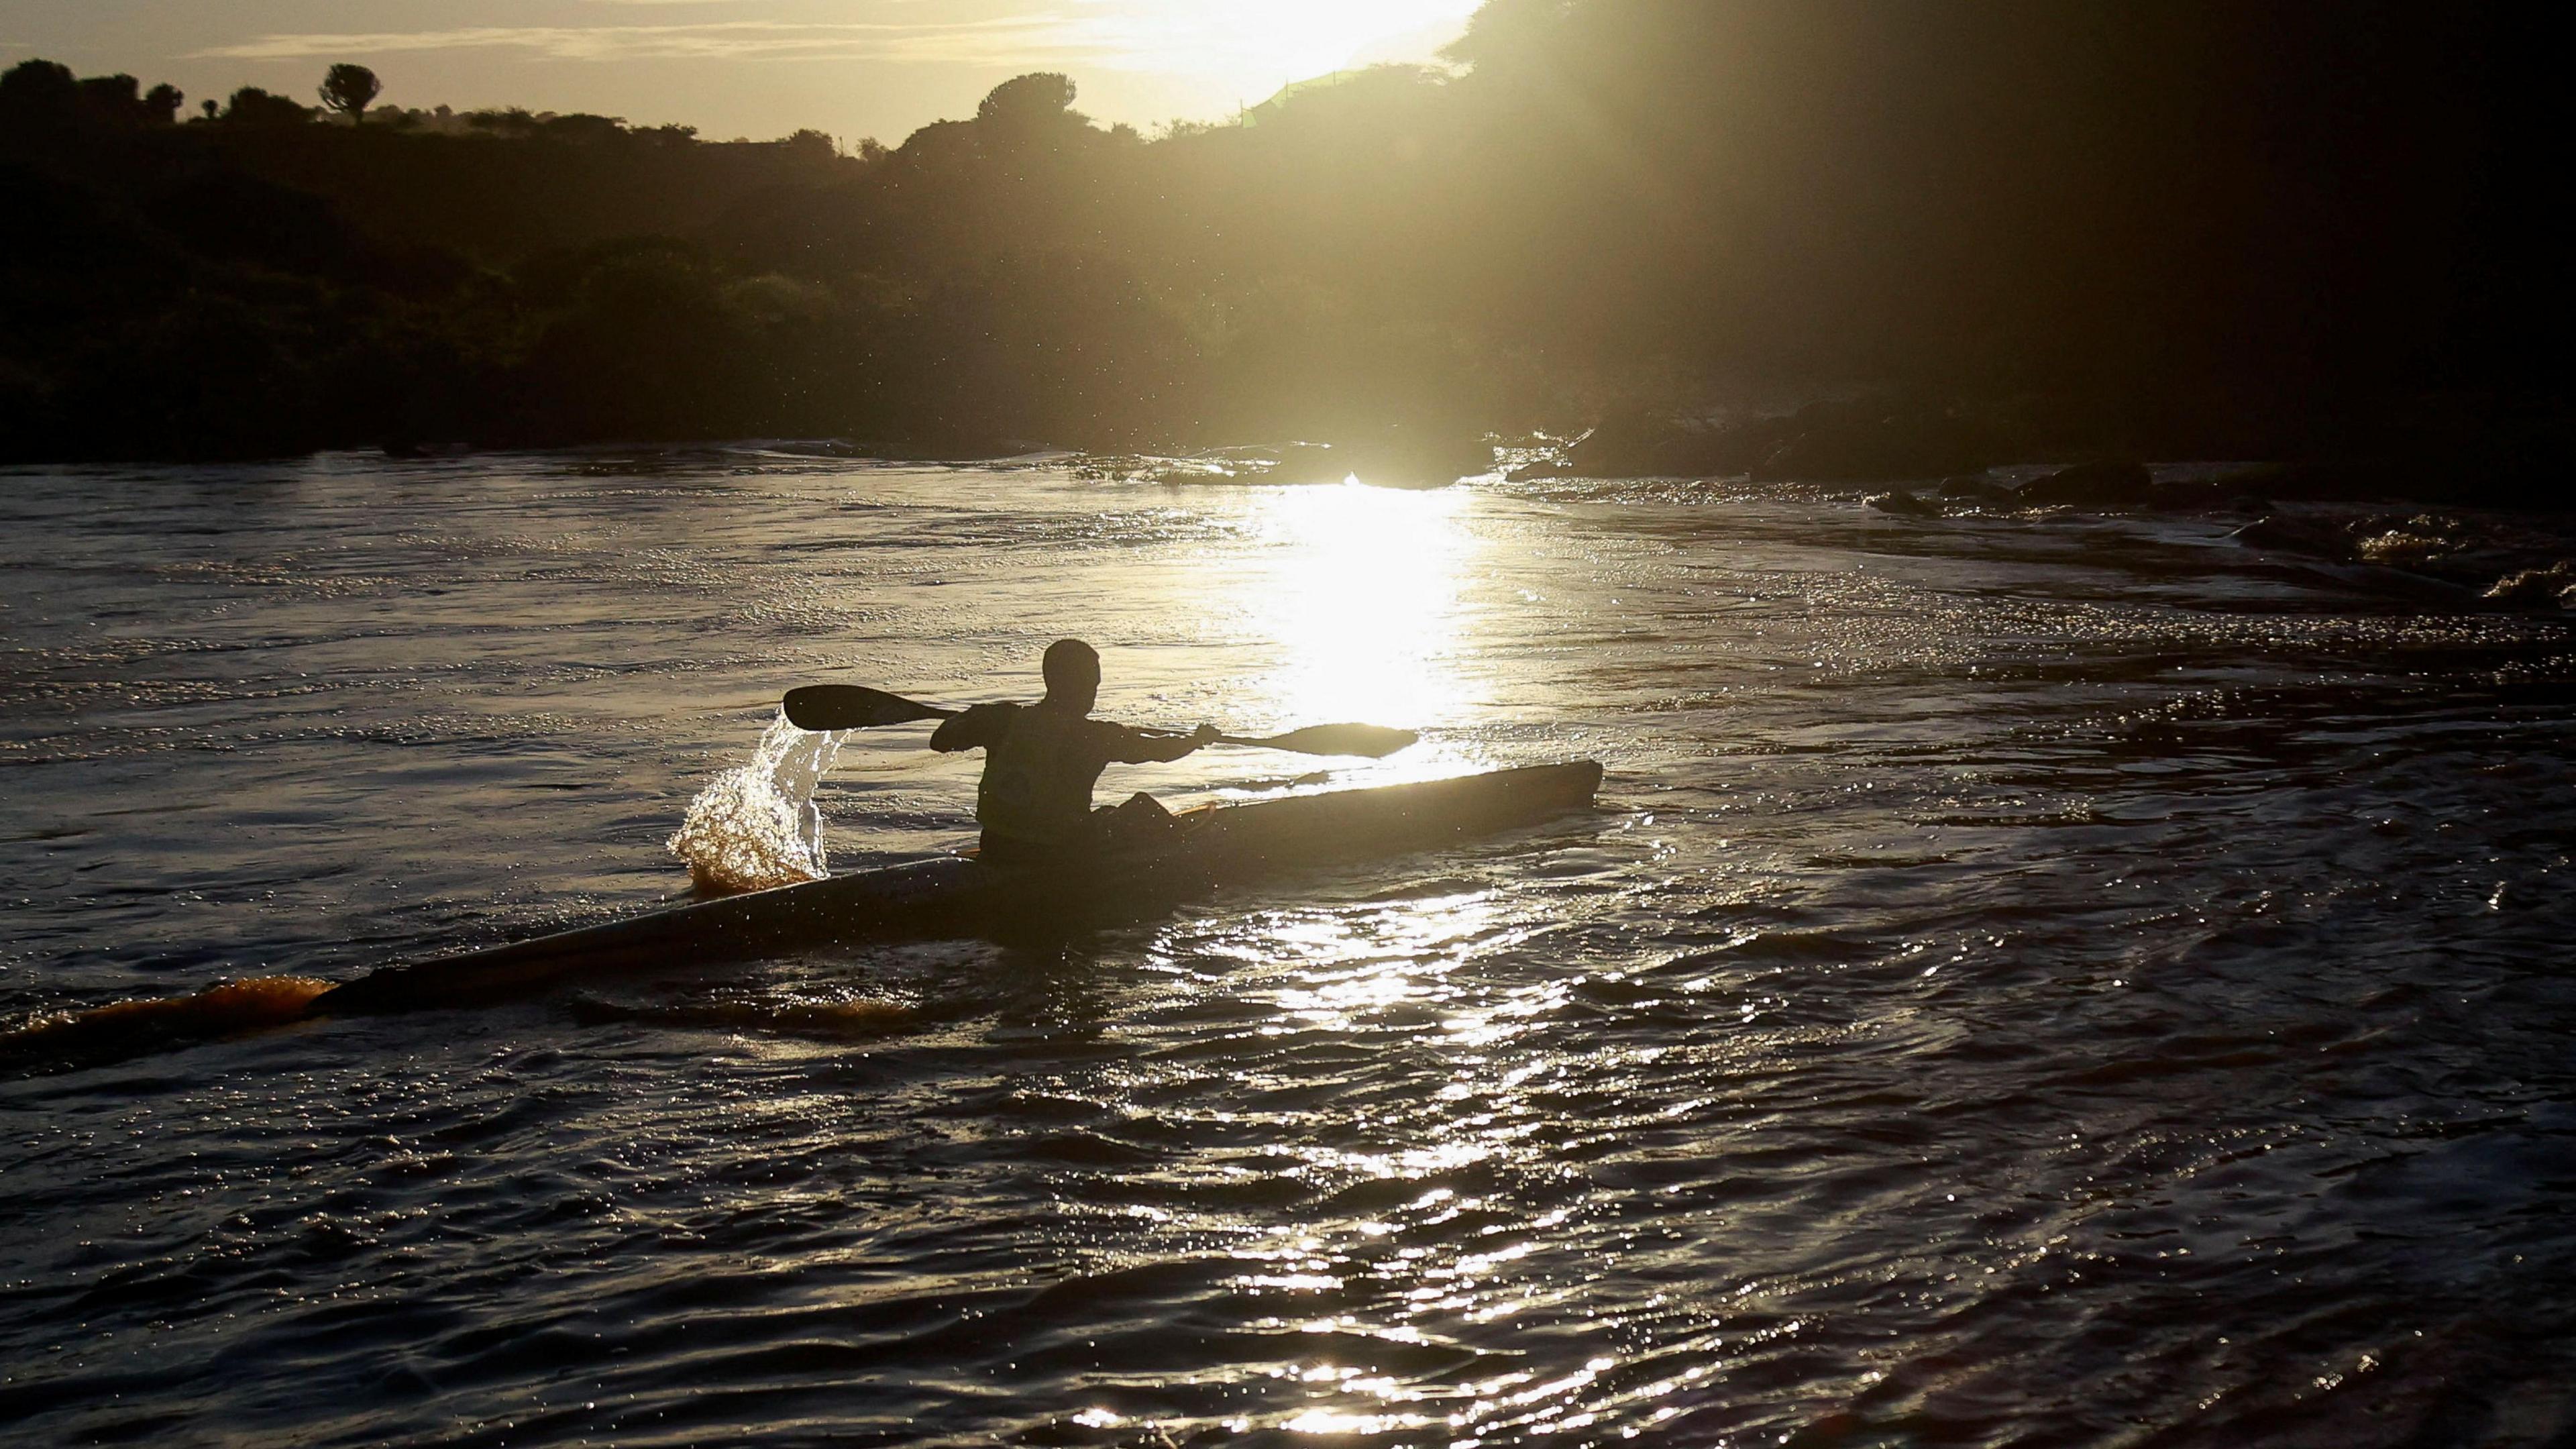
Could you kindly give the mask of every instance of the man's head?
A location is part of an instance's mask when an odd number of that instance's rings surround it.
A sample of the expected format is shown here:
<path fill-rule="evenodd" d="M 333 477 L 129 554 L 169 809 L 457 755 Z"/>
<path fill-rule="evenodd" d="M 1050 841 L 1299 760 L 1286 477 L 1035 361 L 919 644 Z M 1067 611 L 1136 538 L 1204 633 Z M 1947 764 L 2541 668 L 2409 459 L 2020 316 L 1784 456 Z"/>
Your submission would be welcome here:
<path fill-rule="evenodd" d="M 1086 715 L 1095 702 L 1101 675 L 1099 657 L 1094 649 L 1082 641 L 1068 638 L 1056 641 L 1046 649 L 1041 664 L 1048 702 Z"/>

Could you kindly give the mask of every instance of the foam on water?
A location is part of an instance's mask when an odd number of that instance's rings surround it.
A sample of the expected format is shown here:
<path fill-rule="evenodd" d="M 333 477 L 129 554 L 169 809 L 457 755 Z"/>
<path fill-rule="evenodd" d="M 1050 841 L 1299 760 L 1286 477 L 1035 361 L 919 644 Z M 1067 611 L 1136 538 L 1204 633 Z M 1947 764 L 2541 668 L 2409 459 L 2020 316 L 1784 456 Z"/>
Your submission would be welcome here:
<path fill-rule="evenodd" d="M 727 893 L 763 889 L 823 879 L 828 873 L 819 809 L 812 798 L 819 780 L 836 759 L 842 738 L 839 732 L 807 732 L 791 724 L 782 713 L 766 729 L 749 763 L 722 772 L 693 799 L 683 823 L 666 844 L 671 853 L 689 864 L 694 886 L 703 893 Z"/>

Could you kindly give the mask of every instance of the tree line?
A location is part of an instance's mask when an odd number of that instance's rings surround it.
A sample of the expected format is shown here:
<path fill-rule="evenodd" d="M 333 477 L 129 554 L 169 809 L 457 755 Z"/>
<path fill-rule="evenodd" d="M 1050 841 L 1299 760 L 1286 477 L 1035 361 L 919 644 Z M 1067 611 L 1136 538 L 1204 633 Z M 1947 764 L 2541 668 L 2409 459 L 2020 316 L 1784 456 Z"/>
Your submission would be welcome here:
<path fill-rule="evenodd" d="M 247 88 L 186 118 L 178 91 L 30 60 L 0 77 L 0 184 L 20 221 L 0 246 L 0 457 L 238 456 L 333 447 L 836 436 L 889 452 L 974 454 L 1025 442 L 1116 449 L 1411 431 L 1428 437 L 1571 428 L 1620 413 L 1738 414 L 1860 392 L 1924 411 L 2011 421 L 2026 447 L 2225 457 L 2307 452 L 2402 425 L 2452 438 L 2560 416 L 2568 292 L 2545 219 L 2568 137 L 2537 6 L 2334 0 L 1488 0 L 1441 68 L 1379 67 L 1298 86 L 1226 123 L 1139 131 L 1093 124 L 1060 74 L 1010 80 L 964 117 L 846 153 L 821 133 L 734 143 L 597 116 L 401 111 L 361 67 L 333 67 L 314 106 Z"/>

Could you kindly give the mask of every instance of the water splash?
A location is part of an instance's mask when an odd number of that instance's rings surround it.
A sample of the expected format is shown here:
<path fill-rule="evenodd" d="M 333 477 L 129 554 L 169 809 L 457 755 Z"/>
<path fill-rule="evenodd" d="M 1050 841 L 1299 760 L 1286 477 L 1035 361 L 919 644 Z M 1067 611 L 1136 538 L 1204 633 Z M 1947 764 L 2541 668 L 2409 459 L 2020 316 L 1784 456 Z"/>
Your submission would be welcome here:
<path fill-rule="evenodd" d="M 692 801 L 683 823 L 666 844 L 671 853 L 689 864 L 695 889 L 718 895 L 819 880 L 828 874 L 820 814 L 812 796 L 822 774 L 832 767 L 842 740 L 841 732 L 807 732 L 790 723 L 782 713 L 765 731 L 749 763 L 722 772 Z"/>

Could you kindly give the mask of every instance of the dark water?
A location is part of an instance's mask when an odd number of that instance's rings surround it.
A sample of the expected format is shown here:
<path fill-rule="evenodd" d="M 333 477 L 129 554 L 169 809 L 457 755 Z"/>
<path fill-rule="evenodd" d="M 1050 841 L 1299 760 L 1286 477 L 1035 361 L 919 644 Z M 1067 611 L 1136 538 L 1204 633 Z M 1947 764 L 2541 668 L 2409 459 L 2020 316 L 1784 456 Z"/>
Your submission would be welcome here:
<path fill-rule="evenodd" d="M 1098 483 L 1063 465 L 904 471 L 749 453 L 0 476 L 3 1014 L 16 1017 L 268 974 L 327 976 L 634 908 L 682 884 L 661 846 L 696 787 L 749 749 L 787 683 L 841 677 L 954 701 L 1025 695 L 1043 641 L 1081 631 L 1108 656 L 1104 711 L 1142 722 L 1260 727 L 1355 717 L 1424 728 L 1424 747 L 1341 780 L 1593 755 L 1612 770 L 1600 812 L 1449 855 L 1300 881 L 1044 956 L 954 943 L 587 987 L 500 1009 L 312 1024 L 0 1084 L 0 1432 L 10 1443 L 1372 1443 L 2087 1444 L 2576 1443 L 2575 648 L 2567 628 L 2257 558 L 2199 521 L 1900 521 L 1801 490 L 1497 483 L 1432 493 Z M 924 757 L 918 729 L 855 738 L 823 798 L 838 866 L 922 853 L 963 837 L 973 764 Z M 1188 802 L 1279 786 L 1302 764 L 1218 751 L 1107 781 Z"/>

